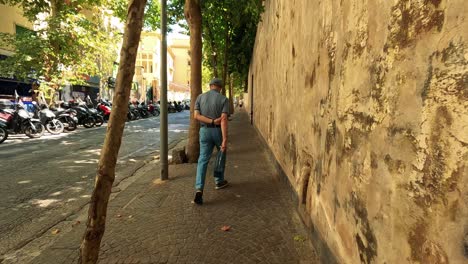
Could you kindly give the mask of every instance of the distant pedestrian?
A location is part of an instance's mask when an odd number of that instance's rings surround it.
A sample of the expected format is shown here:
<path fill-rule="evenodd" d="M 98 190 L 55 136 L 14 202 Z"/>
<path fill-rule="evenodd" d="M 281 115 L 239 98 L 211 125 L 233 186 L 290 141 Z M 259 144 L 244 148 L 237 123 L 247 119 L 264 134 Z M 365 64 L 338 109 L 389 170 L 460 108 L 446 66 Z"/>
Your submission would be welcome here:
<path fill-rule="evenodd" d="M 195 105 L 194 119 L 200 121 L 201 127 L 199 132 L 200 140 L 200 154 L 198 162 L 195 187 L 196 191 L 194 203 L 201 205 L 203 202 L 203 193 L 207 168 L 214 147 L 218 148 L 218 154 L 217 163 L 214 170 L 214 176 L 216 185 L 215 189 L 221 189 L 228 186 L 228 182 L 224 179 L 225 157 L 227 147 L 228 133 L 228 126 L 229 100 L 224 96 L 220 92 L 223 86 L 222 80 L 215 78 L 210 83 L 210 91 L 204 93 L 198 96 Z"/>

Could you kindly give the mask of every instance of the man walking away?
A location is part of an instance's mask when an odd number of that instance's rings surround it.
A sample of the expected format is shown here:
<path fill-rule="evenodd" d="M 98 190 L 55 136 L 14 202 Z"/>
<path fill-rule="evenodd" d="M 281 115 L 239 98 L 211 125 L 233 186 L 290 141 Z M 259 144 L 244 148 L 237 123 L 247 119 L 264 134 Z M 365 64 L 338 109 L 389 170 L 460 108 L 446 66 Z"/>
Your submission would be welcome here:
<path fill-rule="evenodd" d="M 195 187 L 196 191 L 194 202 L 200 206 L 203 202 L 203 191 L 205 182 L 207 167 L 214 148 L 215 147 L 222 152 L 221 155 L 225 155 L 227 146 L 228 134 L 228 124 L 229 102 L 227 98 L 220 93 L 223 83 L 220 79 L 214 78 L 210 83 L 210 91 L 199 95 L 195 104 L 194 118 L 200 122 L 201 126 L 199 133 L 200 143 L 200 154 L 197 167 L 197 171 Z M 225 159 L 222 158 L 214 171 L 214 176 L 216 185 L 215 189 L 221 189 L 229 185 L 224 178 Z"/>

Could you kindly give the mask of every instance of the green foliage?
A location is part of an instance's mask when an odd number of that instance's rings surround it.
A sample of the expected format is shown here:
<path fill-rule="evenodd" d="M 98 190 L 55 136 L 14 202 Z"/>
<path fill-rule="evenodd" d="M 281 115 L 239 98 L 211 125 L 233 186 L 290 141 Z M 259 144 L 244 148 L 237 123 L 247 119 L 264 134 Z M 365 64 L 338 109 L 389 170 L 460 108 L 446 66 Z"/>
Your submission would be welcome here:
<path fill-rule="evenodd" d="M 144 29 L 154 31 L 160 28 L 161 19 L 160 15 L 161 13 L 160 4 L 160 0 L 147 0 L 145 10 L 144 25 Z M 127 15 L 128 0 L 109 0 L 108 2 L 109 8 L 113 11 L 113 15 L 118 18 L 122 21 L 126 21 Z"/>
<path fill-rule="evenodd" d="M 112 64 L 116 57 L 116 51 L 120 36 L 104 19 L 108 13 L 108 8 L 98 0 L 76 0 L 62 1 L 58 0 L 46 1 L 41 0 L 33 1 L 0 0 L 2 4 L 19 5 L 24 11 L 25 15 L 31 23 L 37 25 L 38 29 L 34 33 L 13 35 L 5 34 L 0 34 L 0 43 L 14 51 L 13 55 L 0 62 L 0 76 L 13 75 L 19 78 L 33 77 L 43 79 L 40 89 L 46 94 L 53 94 L 49 89 L 58 89 L 67 82 L 76 83 L 83 83 L 86 76 L 102 75 L 108 75 L 112 73 Z"/>
<path fill-rule="evenodd" d="M 257 25 L 261 19 L 261 15 L 264 9 L 261 1 L 257 0 L 200 0 L 202 9 L 203 23 L 203 65 L 209 68 L 213 77 L 216 71 L 220 76 L 223 68 L 225 54 L 227 54 L 228 66 L 227 74 L 232 73 L 236 74 L 235 83 L 241 86 L 245 83 L 253 51 L 255 41 Z M 169 19 L 171 24 L 177 24 L 183 28 L 187 28 L 184 15 L 184 0 L 170 0 L 168 8 Z"/>

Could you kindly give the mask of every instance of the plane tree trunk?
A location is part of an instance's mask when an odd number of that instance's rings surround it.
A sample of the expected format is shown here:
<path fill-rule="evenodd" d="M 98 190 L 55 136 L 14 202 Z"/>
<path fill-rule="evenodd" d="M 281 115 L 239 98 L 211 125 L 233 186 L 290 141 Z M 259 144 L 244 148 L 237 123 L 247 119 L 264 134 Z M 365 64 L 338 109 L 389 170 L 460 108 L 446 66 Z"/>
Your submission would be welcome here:
<path fill-rule="evenodd" d="M 198 121 L 194 119 L 194 114 L 195 102 L 198 96 L 202 93 L 202 86 L 201 88 L 202 79 L 202 15 L 201 11 L 200 0 L 185 0 L 184 12 L 189 28 L 190 34 L 191 74 L 190 78 L 191 98 L 190 115 L 191 113 L 187 150 L 188 163 L 196 163 L 199 156 L 199 130 L 200 126 Z"/>
<path fill-rule="evenodd" d="M 88 213 L 87 226 L 81 243 L 79 263 L 96 263 L 98 259 L 101 240 L 104 234 L 107 214 L 107 207 L 111 190 L 115 177 L 115 169 L 126 119 L 127 119 L 128 103 L 131 85 L 135 69 L 135 64 L 140 37 L 143 23 L 143 19 L 146 0 L 130 0 L 128 8 L 127 19 L 120 56 L 120 63 L 116 82 L 115 95 L 113 99 L 113 106 L 107 130 L 98 165 L 94 188 L 92 195 Z"/>

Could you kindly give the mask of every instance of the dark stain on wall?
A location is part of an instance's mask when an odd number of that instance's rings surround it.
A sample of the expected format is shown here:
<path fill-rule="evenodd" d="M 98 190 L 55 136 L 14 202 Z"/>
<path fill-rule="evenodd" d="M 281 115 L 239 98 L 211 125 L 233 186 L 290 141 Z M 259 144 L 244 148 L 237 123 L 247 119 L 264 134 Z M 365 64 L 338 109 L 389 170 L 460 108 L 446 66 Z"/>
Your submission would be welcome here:
<path fill-rule="evenodd" d="M 345 151 L 347 155 L 353 155 L 359 148 L 361 146 L 368 143 L 368 133 L 356 128 L 351 128 L 346 135 L 346 137 L 351 139 L 351 144 L 347 147 Z"/>
<path fill-rule="evenodd" d="M 373 263 L 373 261 L 377 255 L 377 241 L 375 236 L 370 226 L 368 218 L 368 213 L 364 203 L 361 199 L 357 197 L 356 193 L 353 193 L 351 197 L 350 204 L 349 206 L 354 209 L 354 216 L 356 223 L 357 228 L 361 230 L 355 236 L 356 241 L 359 252 L 361 263 L 368 264 Z"/>
<path fill-rule="evenodd" d="M 427 3 L 425 4 L 430 3 L 436 7 L 438 7 L 442 1 L 443 0 L 426 0 L 425 2 Z"/>
<path fill-rule="evenodd" d="M 435 28 L 440 32 L 444 23 L 444 11 L 435 9 L 440 5 L 440 0 L 426 0 L 426 5 L 419 5 L 416 1 L 406 0 L 401 0 L 391 9 L 392 13 L 391 23 L 389 27 L 390 34 L 389 39 L 392 46 L 398 46 L 402 48 L 409 46 L 417 37 L 417 35 L 427 32 Z M 427 3 L 431 3 L 431 5 L 427 4 Z"/>
<path fill-rule="evenodd" d="M 329 78 L 329 90 L 331 90 L 331 83 L 334 77 L 335 73 L 335 58 L 336 46 L 333 46 L 328 48 L 329 66 L 328 76 Z"/>
<path fill-rule="evenodd" d="M 329 153 L 331 149 L 331 148 L 335 143 L 336 142 L 335 137 L 336 126 L 336 122 L 334 120 L 328 124 L 325 140 L 325 144 L 326 152 Z"/>
<path fill-rule="evenodd" d="M 387 70 L 385 66 L 385 59 L 381 57 L 376 59 L 376 63 L 371 64 L 369 67 L 370 81 L 372 86 L 371 89 L 371 95 L 372 99 L 374 99 L 377 104 L 377 110 L 382 110 L 384 105 L 383 104 L 384 95 L 383 94 L 383 88 L 385 84 Z"/>
<path fill-rule="evenodd" d="M 316 74 L 316 68 L 314 67 L 311 73 L 306 75 L 305 80 L 305 85 L 306 87 L 310 87 L 312 88 L 315 82 Z"/>
<path fill-rule="evenodd" d="M 448 210 L 449 216 L 450 216 L 450 220 L 453 222 L 457 221 L 458 215 L 460 208 L 460 203 L 458 199 L 454 201 L 453 201 L 450 206 Z"/>
<path fill-rule="evenodd" d="M 464 254 L 467 259 L 468 257 L 468 230 L 465 234 L 463 243 L 464 245 Z"/>
<path fill-rule="evenodd" d="M 427 98 L 433 76 L 433 70 L 434 72 L 433 65 L 433 58 L 435 54 L 432 54 L 429 58 L 429 65 L 427 71 L 427 76 L 423 86 L 423 88 L 421 92 L 421 96 L 423 104 L 425 103 L 426 98 Z"/>
<path fill-rule="evenodd" d="M 388 169 L 392 174 L 397 173 L 400 171 L 404 171 L 406 167 L 405 163 L 401 160 L 395 160 L 388 154 L 384 157 L 384 161 L 387 166 Z"/>
<path fill-rule="evenodd" d="M 304 170 L 304 175 L 302 175 L 303 177 L 301 189 L 302 190 L 301 195 L 301 202 L 302 204 L 306 204 L 307 200 L 308 190 L 310 178 L 310 171 L 311 171 L 309 162 L 306 162 Z"/>
<path fill-rule="evenodd" d="M 429 63 L 426 80 L 423 87 L 421 94 L 424 103 L 429 95 L 433 83 L 437 84 L 442 80 L 450 80 L 452 84 L 451 85 L 447 85 L 443 88 L 447 93 L 456 94 L 459 99 L 463 101 L 468 100 L 468 72 L 460 73 L 455 72 L 457 68 L 466 66 L 468 63 L 466 59 L 464 58 L 465 50 L 463 43 L 458 43 L 450 42 L 448 47 L 440 51 L 433 52 L 429 58 Z M 441 89 L 438 87 L 434 87 L 434 89 Z M 447 91 L 449 87 L 451 90 Z"/>
<path fill-rule="evenodd" d="M 353 116 L 356 122 L 357 122 L 362 126 L 363 130 L 367 131 L 371 131 L 373 125 L 377 122 L 374 117 L 371 116 L 363 112 L 353 112 Z"/>
<path fill-rule="evenodd" d="M 315 161 L 314 174 L 315 181 L 317 185 L 317 195 L 320 195 L 321 189 L 321 185 L 324 179 L 323 175 L 322 166 L 323 160 L 322 156 L 319 156 L 316 162 Z"/>
<path fill-rule="evenodd" d="M 292 48 L 292 54 L 294 60 L 296 57 L 296 51 L 293 43 Z"/>
<path fill-rule="evenodd" d="M 450 146 L 446 135 L 448 127 L 452 124 L 453 120 L 446 106 L 440 106 L 436 109 L 436 113 L 432 125 L 431 134 L 429 140 L 429 146 L 427 152 L 427 156 L 422 171 L 423 175 L 421 181 L 414 182 L 421 188 L 425 190 L 425 192 L 416 196 L 416 203 L 424 210 L 425 210 L 434 203 L 442 202 L 447 205 L 446 197 L 447 193 L 455 191 L 459 179 L 463 173 L 464 167 L 462 166 L 452 172 L 451 176 L 447 178 L 443 178 L 447 171 L 447 159 L 449 158 Z"/>
<path fill-rule="evenodd" d="M 371 168 L 373 169 L 377 169 L 378 167 L 378 158 L 376 153 L 375 152 L 371 152 L 370 159 L 371 157 Z"/>
<path fill-rule="evenodd" d="M 284 148 L 288 157 L 289 157 L 290 165 L 291 163 L 293 167 L 292 172 L 293 173 L 292 175 L 296 176 L 297 155 L 297 151 L 296 140 L 295 134 L 289 134 L 289 137 L 288 135 L 287 140 L 284 145 Z"/>
<path fill-rule="evenodd" d="M 411 259 L 422 264 L 450 264 L 446 253 L 441 247 L 441 246 L 427 238 L 427 223 L 423 219 L 419 219 L 413 227 L 409 234 L 408 240 L 411 250 Z"/>

